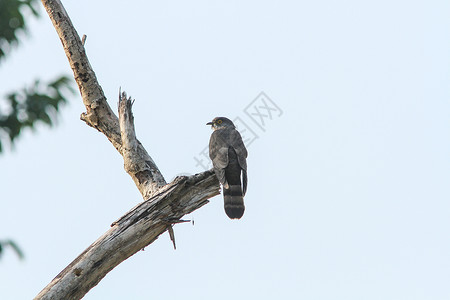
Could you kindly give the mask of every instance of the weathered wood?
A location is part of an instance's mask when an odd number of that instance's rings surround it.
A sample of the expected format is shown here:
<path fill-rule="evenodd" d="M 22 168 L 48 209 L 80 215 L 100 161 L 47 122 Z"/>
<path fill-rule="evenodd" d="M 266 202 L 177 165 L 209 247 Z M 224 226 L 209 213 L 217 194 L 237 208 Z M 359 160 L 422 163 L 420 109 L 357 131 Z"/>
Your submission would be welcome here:
<path fill-rule="evenodd" d="M 77 83 L 86 109 L 86 112 L 81 115 L 81 119 L 89 125 L 103 133 L 118 151 L 122 154 L 122 140 L 119 125 L 119 121 L 107 102 L 106 98 L 86 55 L 85 49 L 79 36 L 62 4 L 59 0 L 41 0 L 53 24 L 60 39 Z M 139 141 L 137 141 L 137 153 L 136 158 L 140 157 L 143 160 L 138 164 L 144 167 L 140 171 L 130 175 L 132 176 L 134 181 L 144 197 L 149 196 L 167 183 L 156 165 Z"/>
<path fill-rule="evenodd" d="M 86 110 L 81 119 L 104 134 L 123 157 L 125 170 L 132 178 L 145 200 L 112 224 L 110 229 L 99 238 L 62 271 L 37 295 L 35 299 L 80 299 L 110 271 L 123 261 L 156 240 L 158 236 L 180 221 L 182 217 L 206 204 L 209 198 L 219 194 L 219 182 L 212 170 L 191 176 L 178 177 L 171 183 L 167 184 L 157 166 L 136 137 L 132 112 L 132 101 L 123 92 L 119 97 L 119 119 L 112 111 L 107 101 L 87 58 L 84 47 L 64 8 L 59 0 L 41 0 L 60 38 L 77 82 Z M 171 231 L 171 238 L 175 245 L 173 231 Z"/>
<path fill-rule="evenodd" d="M 207 203 L 209 198 L 219 194 L 218 180 L 212 171 L 207 171 L 202 173 L 188 177 L 178 177 L 150 199 L 138 205 L 121 218 L 112 224 L 112 228 L 90 246 L 59 274 L 54 278 L 52 282 L 39 293 L 35 299 L 80 299 L 93 287 L 99 283 L 106 274 L 123 261 L 151 243 L 170 226 L 178 221 L 182 216 L 195 210 Z"/>
<path fill-rule="evenodd" d="M 136 137 L 134 125 L 134 118 L 131 110 L 133 101 L 124 92 L 119 94 L 119 102 L 118 106 L 119 110 L 119 121 L 121 137 L 122 150 L 122 154 L 124 161 L 124 167 L 127 173 L 131 176 L 142 195 L 144 199 L 151 197 L 153 193 L 165 184 L 165 182 L 159 170 L 149 155 Z"/>

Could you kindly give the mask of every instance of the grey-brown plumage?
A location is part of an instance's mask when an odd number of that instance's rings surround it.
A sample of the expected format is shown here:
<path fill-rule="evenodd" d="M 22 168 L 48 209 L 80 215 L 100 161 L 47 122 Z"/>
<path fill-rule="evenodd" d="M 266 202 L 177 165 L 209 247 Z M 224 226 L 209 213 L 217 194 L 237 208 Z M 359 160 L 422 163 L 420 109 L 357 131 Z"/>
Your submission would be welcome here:
<path fill-rule="evenodd" d="M 216 175 L 219 181 L 223 186 L 224 204 L 225 211 L 229 218 L 234 219 L 238 219 L 243 216 L 245 208 L 243 198 L 246 192 L 247 186 L 247 165 L 246 160 L 247 156 L 247 152 L 241 136 L 235 127 L 232 121 L 224 117 L 216 117 L 212 122 L 206 123 L 211 126 L 214 131 L 211 136 L 209 146 L 209 155 L 213 163 L 213 167 Z"/>

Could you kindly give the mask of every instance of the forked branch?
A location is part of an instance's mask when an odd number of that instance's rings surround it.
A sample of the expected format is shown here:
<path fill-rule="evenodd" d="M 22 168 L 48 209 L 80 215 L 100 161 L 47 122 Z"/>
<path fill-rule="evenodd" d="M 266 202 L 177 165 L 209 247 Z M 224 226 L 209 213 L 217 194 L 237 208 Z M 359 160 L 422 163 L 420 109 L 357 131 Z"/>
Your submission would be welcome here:
<path fill-rule="evenodd" d="M 131 108 L 133 103 L 123 92 L 119 96 L 119 119 L 113 112 L 107 102 L 103 91 L 87 58 L 82 42 L 61 2 L 57 0 L 41 0 L 60 38 L 87 111 L 81 115 L 81 119 L 104 134 L 123 157 L 125 169 L 132 178 L 145 200 L 112 224 L 110 229 L 100 237 L 62 271 L 37 295 L 35 299 L 80 299 L 110 271 L 123 261 L 151 243 L 186 214 L 190 213 L 207 203 L 209 198 L 219 194 L 219 184 L 213 171 L 207 171 L 196 175 L 178 177 L 167 185 L 157 166 L 142 145 L 136 138 Z"/>

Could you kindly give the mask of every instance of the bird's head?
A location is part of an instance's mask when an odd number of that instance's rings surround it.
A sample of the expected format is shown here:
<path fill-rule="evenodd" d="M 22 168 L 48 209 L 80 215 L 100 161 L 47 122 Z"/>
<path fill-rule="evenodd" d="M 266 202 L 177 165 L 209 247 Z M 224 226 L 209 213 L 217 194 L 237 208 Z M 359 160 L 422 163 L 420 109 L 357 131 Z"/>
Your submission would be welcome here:
<path fill-rule="evenodd" d="M 235 128 L 235 126 L 232 121 L 225 117 L 217 117 L 212 120 L 212 121 L 207 123 L 206 125 L 211 125 L 211 127 L 214 131 L 215 130 L 227 128 Z"/>

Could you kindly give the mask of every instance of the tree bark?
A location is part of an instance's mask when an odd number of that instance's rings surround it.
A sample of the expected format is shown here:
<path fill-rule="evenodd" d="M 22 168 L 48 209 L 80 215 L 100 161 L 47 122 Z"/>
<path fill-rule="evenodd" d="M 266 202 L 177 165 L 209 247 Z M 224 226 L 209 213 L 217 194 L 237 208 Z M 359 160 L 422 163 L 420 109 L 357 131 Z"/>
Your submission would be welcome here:
<path fill-rule="evenodd" d="M 87 58 L 84 47 L 60 0 L 41 0 L 60 38 L 77 82 L 86 110 L 80 117 L 83 121 L 103 133 L 123 157 L 125 170 L 131 177 L 145 200 L 112 224 L 110 229 L 100 237 L 63 270 L 37 295 L 34 299 L 80 299 L 110 271 L 123 261 L 156 240 L 160 234 L 168 229 L 174 242 L 172 224 L 182 222 L 181 218 L 208 203 L 208 199 L 219 194 L 219 182 L 212 170 L 191 176 L 180 176 L 167 185 L 157 166 L 142 145 L 136 138 L 132 112 L 132 100 L 123 93 L 119 94 L 119 119 L 113 112 L 107 102 L 103 91 Z"/>
<path fill-rule="evenodd" d="M 34 299 L 80 299 L 93 287 L 98 284 L 103 277 L 117 265 L 155 240 L 173 224 L 178 222 L 182 216 L 193 211 L 207 203 L 209 198 L 218 194 L 218 182 L 212 170 L 189 177 L 178 177 L 171 183 L 162 188 L 156 195 L 140 204 L 118 220 L 112 224 L 112 228 L 91 245 L 59 274 Z"/>
<path fill-rule="evenodd" d="M 81 119 L 94 128 L 103 133 L 118 151 L 123 155 L 122 140 L 118 119 L 108 104 L 106 98 L 86 55 L 85 49 L 79 36 L 62 4 L 59 0 L 41 0 L 57 32 L 62 44 L 80 91 L 83 102 L 86 108 L 86 112 L 81 115 Z M 158 168 L 141 144 L 137 140 L 137 157 L 141 157 L 141 161 L 135 163 L 140 167 L 131 175 L 139 190 L 144 197 L 150 196 L 166 183 Z"/>

